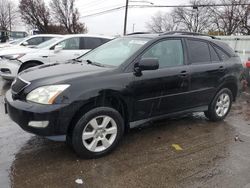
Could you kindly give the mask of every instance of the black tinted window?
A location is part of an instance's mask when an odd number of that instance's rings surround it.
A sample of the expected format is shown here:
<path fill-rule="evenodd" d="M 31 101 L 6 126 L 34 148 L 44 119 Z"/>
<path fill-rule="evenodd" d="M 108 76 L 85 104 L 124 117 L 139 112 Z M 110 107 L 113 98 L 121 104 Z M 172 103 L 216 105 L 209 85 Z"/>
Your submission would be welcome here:
<path fill-rule="evenodd" d="M 84 41 L 84 49 L 93 49 L 103 44 L 104 43 L 102 39 L 100 38 L 87 37 L 83 39 Z"/>
<path fill-rule="evenodd" d="M 212 62 L 213 61 L 218 61 L 216 62 L 220 61 L 220 59 L 214 48 L 210 45 L 209 45 L 211 57 Z"/>
<path fill-rule="evenodd" d="M 143 54 L 142 58 L 156 58 L 158 59 L 160 68 L 163 67 L 167 67 L 174 66 L 183 65 L 183 51 L 182 44 L 181 40 L 168 40 L 157 43 L 153 46 Z"/>
<path fill-rule="evenodd" d="M 37 45 L 43 42 L 43 37 L 36 37 L 32 38 L 28 40 L 27 41 L 28 45 Z"/>
<path fill-rule="evenodd" d="M 215 46 L 215 49 L 216 51 L 219 55 L 221 60 L 225 61 L 225 60 L 229 59 L 229 55 L 227 54 L 219 48 Z"/>
<path fill-rule="evenodd" d="M 44 42 L 49 40 L 53 38 L 54 37 L 43 37 L 43 40 Z"/>
<path fill-rule="evenodd" d="M 191 39 L 187 40 L 188 49 L 189 53 L 189 58 L 191 63 L 198 63 L 200 64 L 210 62 L 210 53 L 208 44 L 206 42 L 195 40 L 189 40 Z"/>

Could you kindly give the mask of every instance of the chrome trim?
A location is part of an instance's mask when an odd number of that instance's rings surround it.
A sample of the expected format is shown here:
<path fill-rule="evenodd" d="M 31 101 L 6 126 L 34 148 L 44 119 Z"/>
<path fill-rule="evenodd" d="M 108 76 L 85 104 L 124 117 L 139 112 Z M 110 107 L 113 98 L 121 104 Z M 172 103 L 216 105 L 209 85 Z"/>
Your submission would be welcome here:
<path fill-rule="evenodd" d="M 23 79 L 19 76 L 17 76 L 17 77 L 13 82 L 11 86 L 11 90 L 12 94 L 17 94 L 21 91 L 27 87 L 32 83 Z M 23 82 L 27 84 L 27 85 L 22 88 L 21 88 L 19 92 L 15 92 L 12 90 L 12 86 L 15 84 L 17 79 L 19 79 Z"/>

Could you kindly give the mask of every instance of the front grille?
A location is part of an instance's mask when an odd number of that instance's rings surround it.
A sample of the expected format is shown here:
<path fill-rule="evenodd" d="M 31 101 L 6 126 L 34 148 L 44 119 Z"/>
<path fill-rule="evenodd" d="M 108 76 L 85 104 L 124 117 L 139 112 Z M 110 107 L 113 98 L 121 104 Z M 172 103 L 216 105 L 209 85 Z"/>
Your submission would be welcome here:
<path fill-rule="evenodd" d="M 30 84 L 29 82 L 24 80 L 19 77 L 17 77 L 13 83 L 11 87 L 12 92 L 13 94 L 17 94 L 19 93 Z"/>

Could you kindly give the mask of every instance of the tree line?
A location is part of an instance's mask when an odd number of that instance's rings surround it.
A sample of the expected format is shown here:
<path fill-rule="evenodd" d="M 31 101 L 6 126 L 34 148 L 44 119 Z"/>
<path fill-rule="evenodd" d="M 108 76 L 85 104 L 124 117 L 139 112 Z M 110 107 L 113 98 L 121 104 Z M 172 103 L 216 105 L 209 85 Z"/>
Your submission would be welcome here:
<path fill-rule="evenodd" d="M 44 0 L 20 0 L 19 4 L 15 7 L 14 3 L 10 0 L 0 0 L 0 29 L 7 30 L 16 23 L 18 17 L 21 17 L 22 21 L 27 24 L 30 28 L 34 29 L 38 29 L 42 33 L 53 33 L 64 34 L 83 33 L 87 33 L 87 28 L 85 24 L 80 21 L 80 14 L 78 10 L 75 6 L 75 0 L 50 0 L 49 5 L 45 4 Z"/>
<path fill-rule="evenodd" d="M 162 32 L 179 30 L 183 30 L 192 32 L 196 32 L 207 33 L 213 35 L 230 35 L 237 34 L 250 35 L 250 9 L 249 0 L 191 0 L 190 3 L 193 6 L 189 7 L 178 7 L 174 8 L 171 12 L 159 12 L 152 16 L 150 20 L 146 23 L 146 27 L 152 32 Z M 220 4 L 222 6 L 212 6 Z M 204 5 L 211 5 L 209 6 L 202 6 Z"/>

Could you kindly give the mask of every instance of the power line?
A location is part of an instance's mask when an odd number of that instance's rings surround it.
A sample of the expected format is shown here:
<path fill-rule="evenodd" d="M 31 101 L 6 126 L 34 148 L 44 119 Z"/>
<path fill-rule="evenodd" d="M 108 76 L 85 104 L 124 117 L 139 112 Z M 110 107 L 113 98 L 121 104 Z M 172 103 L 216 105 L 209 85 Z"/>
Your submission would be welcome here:
<path fill-rule="evenodd" d="M 243 6 L 250 5 L 250 3 L 237 3 L 233 4 L 209 4 L 191 5 L 128 5 L 129 8 L 176 8 L 180 7 L 184 8 L 193 7 L 209 7 L 207 6 L 214 7 L 232 6 Z M 92 16 L 96 16 L 108 13 L 122 9 L 126 7 L 125 4 L 124 6 L 120 6 L 115 8 L 113 8 L 99 12 L 85 15 L 81 16 L 81 18 L 91 17 Z"/>
<path fill-rule="evenodd" d="M 231 6 L 243 6 L 250 5 L 250 3 L 245 3 L 241 4 L 239 3 L 235 3 L 233 4 L 208 4 L 192 5 L 131 5 L 129 6 L 134 6 L 136 8 L 176 8 L 180 7 L 184 8 L 193 7 L 216 7 Z"/>
<path fill-rule="evenodd" d="M 96 8 L 88 9 L 81 8 L 81 11 L 85 13 L 85 15 L 87 15 L 100 12 L 101 11 L 102 12 L 103 11 L 112 9 L 117 7 L 124 6 L 123 4 L 114 4 L 116 5 L 109 6 L 105 6 Z M 79 10 L 79 7 L 78 8 Z"/>
<path fill-rule="evenodd" d="M 125 6 L 122 6 L 114 8 L 99 12 L 95 13 L 82 16 L 80 17 L 83 18 L 94 16 L 97 16 L 103 14 L 104 14 L 118 10 L 125 8 Z"/>

